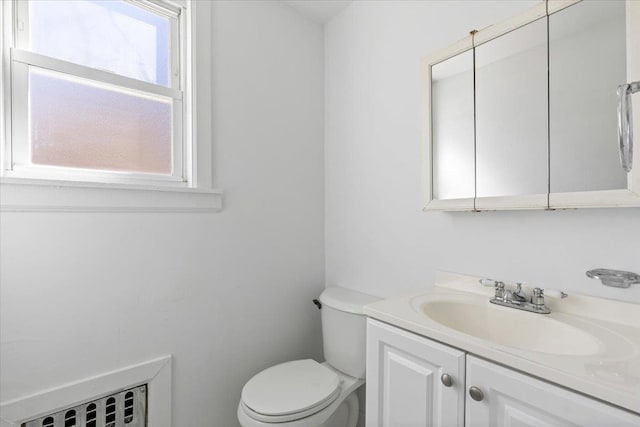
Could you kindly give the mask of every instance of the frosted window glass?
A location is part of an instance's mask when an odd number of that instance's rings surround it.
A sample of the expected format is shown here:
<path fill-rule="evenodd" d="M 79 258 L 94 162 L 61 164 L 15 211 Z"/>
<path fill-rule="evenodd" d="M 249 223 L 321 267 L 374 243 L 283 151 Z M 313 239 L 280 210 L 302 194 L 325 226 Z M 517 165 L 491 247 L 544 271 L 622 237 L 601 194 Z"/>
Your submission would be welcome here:
<path fill-rule="evenodd" d="M 117 0 L 31 0 L 29 4 L 30 34 L 30 51 L 86 66 L 169 87 L 170 19 L 123 1 Z"/>
<path fill-rule="evenodd" d="M 31 144 L 31 161 L 35 164 L 118 171 L 172 174 L 172 107 L 169 101 L 158 100 L 87 84 L 81 81 L 61 78 L 54 73 L 42 72 L 32 68 L 29 75 L 30 92 L 29 97 Z"/>

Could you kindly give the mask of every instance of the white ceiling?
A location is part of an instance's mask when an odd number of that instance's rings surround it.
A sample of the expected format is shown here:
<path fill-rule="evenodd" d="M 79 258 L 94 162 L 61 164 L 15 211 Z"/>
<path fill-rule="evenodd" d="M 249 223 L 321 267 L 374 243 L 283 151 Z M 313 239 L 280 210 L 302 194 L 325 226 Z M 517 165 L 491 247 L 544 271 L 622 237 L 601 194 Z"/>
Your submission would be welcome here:
<path fill-rule="evenodd" d="M 317 23 L 324 24 L 348 6 L 354 0 L 282 0 L 287 4 L 295 9 L 303 15 Z"/>

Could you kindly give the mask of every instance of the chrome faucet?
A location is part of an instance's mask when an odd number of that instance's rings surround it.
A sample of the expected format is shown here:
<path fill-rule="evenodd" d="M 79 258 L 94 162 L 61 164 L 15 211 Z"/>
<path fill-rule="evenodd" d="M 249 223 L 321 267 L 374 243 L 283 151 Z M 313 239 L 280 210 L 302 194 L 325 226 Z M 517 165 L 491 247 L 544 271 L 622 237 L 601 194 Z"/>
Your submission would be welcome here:
<path fill-rule="evenodd" d="M 516 283 L 516 289 L 514 290 L 510 289 L 506 289 L 504 293 L 503 300 L 514 303 L 523 303 L 528 301 L 526 293 L 522 288 L 522 283 Z"/>
<path fill-rule="evenodd" d="M 495 289 L 495 296 L 490 299 L 490 303 L 503 306 L 536 313 L 544 314 L 548 314 L 552 311 L 545 304 L 544 298 L 545 292 L 542 288 L 534 288 L 530 299 L 523 289 L 521 283 L 516 283 L 516 289 L 507 289 L 503 281 L 495 281 L 491 279 L 480 279 L 480 283 L 485 286 L 493 286 Z M 569 295 L 561 291 L 547 290 L 547 296 L 561 298 L 565 298 Z"/>

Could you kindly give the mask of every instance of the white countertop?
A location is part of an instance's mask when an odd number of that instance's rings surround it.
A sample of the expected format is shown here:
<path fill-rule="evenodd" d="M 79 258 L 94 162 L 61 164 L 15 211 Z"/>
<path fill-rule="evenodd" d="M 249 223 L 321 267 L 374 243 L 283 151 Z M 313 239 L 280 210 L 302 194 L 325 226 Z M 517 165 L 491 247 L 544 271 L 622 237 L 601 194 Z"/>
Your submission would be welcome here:
<path fill-rule="evenodd" d="M 561 301 L 546 297 L 546 303 L 551 309 L 551 315 L 538 314 L 490 304 L 488 299 L 495 293 L 493 288 L 479 285 L 478 278 L 450 273 L 439 273 L 434 287 L 428 291 L 397 296 L 365 306 L 364 313 L 368 316 L 468 352 L 602 400 L 640 414 L 640 305 L 573 294 Z M 492 310 L 509 310 L 510 319 L 516 319 L 520 316 L 529 316 L 528 322 L 543 318 L 558 320 L 566 324 L 573 325 L 595 338 L 598 343 L 598 350 L 591 354 L 571 354 L 571 343 L 563 343 L 564 354 L 556 354 L 552 351 L 538 352 L 500 345 L 491 340 L 491 333 L 481 334 L 483 338 L 466 334 L 445 326 L 428 317 L 422 310 L 430 302 L 463 300 L 467 304 L 490 305 Z M 519 333 L 517 320 L 506 327 L 501 327 L 500 333 Z M 544 339 L 543 319 L 537 339 Z"/>

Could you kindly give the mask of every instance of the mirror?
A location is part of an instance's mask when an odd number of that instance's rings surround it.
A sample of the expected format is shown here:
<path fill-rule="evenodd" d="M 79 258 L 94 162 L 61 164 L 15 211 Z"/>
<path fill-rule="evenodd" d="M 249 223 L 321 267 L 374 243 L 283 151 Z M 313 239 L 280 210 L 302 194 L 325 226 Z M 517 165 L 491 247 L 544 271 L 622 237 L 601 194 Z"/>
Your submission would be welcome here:
<path fill-rule="evenodd" d="M 620 116 L 618 92 L 632 94 L 640 88 L 640 0 L 566 0 L 554 2 L 543 1 L 524 13 L 471 34 L 423 61 L 427 92 L 424 104 L 426 157 L 425 162 L 426 210 L 564 209 L 562 208 L 640 206 L 640 150 L 631 151 L 623 132 L 618 136 L 620 122 L 625 130 L 625 119 L 630 113 Z M 633 111 L 635 124 L 640 123 L 640 107 Z M 621 163 L 621 150 L 627 170 L 634 161 L 636 166 L 627 173 Z M 631 94 L 622 101 L 631 101 Z"/>
<path fill-rule="evenodd" d="M 515 196 L 547 193 L 547 187 L 547 42 L 546 19 L 540 19 L 476 47 L 476 157 L 477 197 Z"/>
<path fill-rule="evenodd" d="M 467 51 L 431 66 L 432 137 L 433 189 L 434 197 L 441 200 L 454 199 L 473 198 L 475 193 L 474 160 L 473 75 L 473 58 L 472 51 Z"/>
<path fill-rule="evenodd" d="M 549 16 L 549 62 L 550 154 L 550 188 L 553 193 L 627 189 L 627 175 L 620 165 L 617 130 L 617 86 L 626 82 L 626 3 L 620 0 L 581 2 Z"/>

